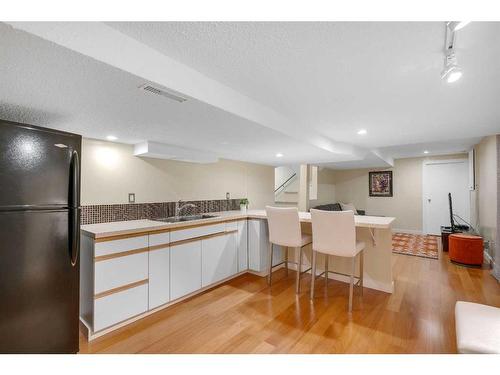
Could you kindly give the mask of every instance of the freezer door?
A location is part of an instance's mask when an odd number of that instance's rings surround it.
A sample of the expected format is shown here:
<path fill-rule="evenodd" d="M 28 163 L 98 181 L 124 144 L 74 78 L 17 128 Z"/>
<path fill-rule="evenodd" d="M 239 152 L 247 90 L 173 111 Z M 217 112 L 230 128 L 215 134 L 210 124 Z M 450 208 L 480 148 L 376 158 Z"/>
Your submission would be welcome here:
<path fill-rule="evenodd" d="M 79 258 L 72 255 L 69 238 L 71 219 L 68 210 L 58 211 L 36 211 L 0 212 L 0 353 L 76 353 L 78 349 L 79 321 Z"/>
<path fill-rule="evenodd" d="M 81 141 L 81 136 L 32 126 L 8 122 L 0 120 L 0 211 L 22 209 L 50 208 L 55 206 L 66 207 L 70 205 L 71 185 L 73 180 L 71 174 L 71 165 L 75 152 L 80 153 Z"/>

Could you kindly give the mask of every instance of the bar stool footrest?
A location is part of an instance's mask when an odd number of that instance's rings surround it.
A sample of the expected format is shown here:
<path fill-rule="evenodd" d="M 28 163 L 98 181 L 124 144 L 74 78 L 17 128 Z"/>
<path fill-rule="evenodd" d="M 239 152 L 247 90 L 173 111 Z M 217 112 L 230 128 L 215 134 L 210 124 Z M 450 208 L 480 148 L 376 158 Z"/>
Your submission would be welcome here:
<path fill-rule="evenodd" d="M 351 277 L 351 275 L 334 271 L 328 270 L 329 275 L 331 273 L 348 277 Z M 352 276 L 356 279 L 357 279 L 357 282 L 354 284 L 358 286 L 362 280 L 361 276 L 357 276 L 356 275 Z M 316 279 L 321 277 L 325 275 L 325 271 L 324 271 L 318 275 L 316 275 Z"/>

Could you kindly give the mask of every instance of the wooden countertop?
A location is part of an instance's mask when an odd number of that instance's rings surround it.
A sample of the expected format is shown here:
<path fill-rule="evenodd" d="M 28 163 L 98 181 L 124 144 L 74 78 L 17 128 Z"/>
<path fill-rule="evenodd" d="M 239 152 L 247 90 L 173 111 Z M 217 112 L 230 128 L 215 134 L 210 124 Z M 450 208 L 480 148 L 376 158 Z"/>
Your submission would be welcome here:
<path fill-rule="evenodd" d="M 98 238 L 109 237 L 132 234 L 147 234 L 151 232 L 175 230 L 183 229 L 195 226 L 206 225 L 230 221 L 246 219 L 266 219 L 266 215 L 265 210 L 248 210 L 247 212 L 235 211 L 214 212 L 209 214 L 218 217 L 190 221 L 186 222 L 168 223 L 151 220 L 135 220 L 83 225 L 81 227 L 82 234 L 96 239 Z M 357 227 L 362 227 L 382 229 L 389 229 L 395 217 L 359 216 L 355 217 L 355 223 Z M 299 212 L 300 222 L 311 222 L 311 217 L 309 212 Z"/>

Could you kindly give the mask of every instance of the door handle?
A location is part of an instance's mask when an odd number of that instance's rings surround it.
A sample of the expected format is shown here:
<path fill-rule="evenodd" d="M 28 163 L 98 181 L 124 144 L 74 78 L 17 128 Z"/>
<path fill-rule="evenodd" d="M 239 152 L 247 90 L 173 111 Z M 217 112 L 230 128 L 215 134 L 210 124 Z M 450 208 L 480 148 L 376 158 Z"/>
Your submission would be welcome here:
<path fill-rule="evenodd" d="M 429 202 L 430 204 L 431 200 L 430 198 L 426 199 L 428 200 L 428 204 Z"/>

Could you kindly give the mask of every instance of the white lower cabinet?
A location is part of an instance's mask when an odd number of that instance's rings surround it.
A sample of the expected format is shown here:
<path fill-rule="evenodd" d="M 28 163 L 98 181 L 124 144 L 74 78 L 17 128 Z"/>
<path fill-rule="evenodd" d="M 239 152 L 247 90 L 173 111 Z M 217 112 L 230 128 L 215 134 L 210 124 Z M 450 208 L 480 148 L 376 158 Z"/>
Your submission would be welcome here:
<path fill-rule="evenodd" d="M 169 246 L 165 248 L 157 249 L 149 251 L 149 309 L 153 309 L 170 301 L 170 251 Z"/>
<path fill-rule="evenodd" d="M 201 241 L 202 253 L 202 287 L 204 287 L 217 282 L 238 273 L 237 233 L 235 232 L 231 233 L 205 239 Z"/>
<path fill-rule="evenodd" d="M 96 240 L 89 237 L 82 237 L 80 293 L 81 317 L 92 333 L 102 331 L 194 292 L 249 269 L 261 271 L 266 269 L 267 259 L 267 225 L 264 220 L 240 220 L 165 232 L 155 232 L 117 239 Z"/>
<path fill-rule="evenodd" d="M 148 310 L 148 284 L 144 284 L 133 288 L 128 289 L 102 297 L 95 299 L 94 306 L 94 322 L 93 326 L 95 332 L 118 323 L 145 312 Z"/>
<path fill-rule="evenodd" d="M 202 266 L 201 261 L 201 241 L 194 241 L 170 247 L 170 283 L 171 299 L 173 300 L 181 297 L 200 289 L 202 284 L 201 279 L 201 270 Z"/>
<path fill-rule="evenodd" d="M 249 261 L 248 268 L 253 271 L 260 272 L 266 272 L 268 269 L 269 245 L 268 226 L 266 220 L 254 219 L 248 219 L 248 257 Z M 283 252 L 280 246 L 274 245 L 272 265 L 275 265 L 282 261 L 283 257 Z"/>
<path fill-rule="evenodd" d="M 247 220 L 241 220 L 237 222 L 237 236 L 238 258 L 238 272 L 244 271 L 248 269 L 248 229 Z"/>

